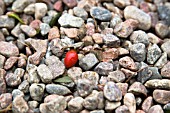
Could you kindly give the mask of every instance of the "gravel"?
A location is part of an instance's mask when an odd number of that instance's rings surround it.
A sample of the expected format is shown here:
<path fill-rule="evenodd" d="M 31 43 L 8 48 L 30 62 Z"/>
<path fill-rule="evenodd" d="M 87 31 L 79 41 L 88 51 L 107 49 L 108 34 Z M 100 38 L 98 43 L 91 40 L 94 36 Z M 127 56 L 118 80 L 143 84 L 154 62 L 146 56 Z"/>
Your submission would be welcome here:
<path fill-rule="evenodd" d="M 113 113 L 162 113 L 170 112 L 170 101 L 169 97 L 170 93 L 170 59 L 170 12 L 170 4 L 169 0 L 21 0 L 0 0 L 0 112 L 29 113 Z M 71 50 L 77 52 L 78 58 L 70 58 L 69 63 L 77 62 L 72 67 L 66 68 L 65 59 L 67 52 Z M 70 53 L 67 57 L 72 57 Z"/>

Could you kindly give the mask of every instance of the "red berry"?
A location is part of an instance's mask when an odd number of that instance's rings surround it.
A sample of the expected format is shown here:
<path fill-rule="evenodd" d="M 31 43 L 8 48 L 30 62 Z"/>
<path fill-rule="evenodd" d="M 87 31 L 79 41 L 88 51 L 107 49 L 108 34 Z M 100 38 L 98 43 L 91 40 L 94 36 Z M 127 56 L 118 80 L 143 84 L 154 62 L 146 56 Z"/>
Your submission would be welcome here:
<path fill-rule="evenodd" d="M 72 67 L 77 63 L 78 59 L 78 55 L 76 51 L 75 50 L 71 50 L 67 52 L 64 60 L 64 63 L 67 69 L 68 68 Z"/>

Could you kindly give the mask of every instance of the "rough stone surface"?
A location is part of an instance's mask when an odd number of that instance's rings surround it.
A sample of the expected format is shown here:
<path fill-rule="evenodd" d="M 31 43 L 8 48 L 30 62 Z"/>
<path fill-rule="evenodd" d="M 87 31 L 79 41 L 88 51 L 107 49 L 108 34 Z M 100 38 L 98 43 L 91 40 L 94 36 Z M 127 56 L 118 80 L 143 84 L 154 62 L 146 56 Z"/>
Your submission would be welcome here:
<path fill-rule="evenodd" d="M 85 20 L 88 18 L 88 13 L 82 8 L 78 7 L 74 7 L 73 10 L 74 14 L 78 17 L 80 17 Z"/>
<path fill-rule="evenodd" d="M 129 108 L 125 105 L 121 105 L 123 106 L 119 106 L 115 111 L 115 113 L 130 113 Z"/>
<path fill-rule="evenodd" d="M 92 7 L 90 10 L 90 15 L 96 19 L 103 21 L 107 21 L 111 20 L 111 18 L 112 16 L 110 11 L 101 7 Z"/>
<path fill-rule="evenodd" d="M 12 44 L 8 42 L 0 41 L 0 54 L 1 54 L 8 57 L 13 56 L 18 56 L 19 54 L 19 50 L 16 45 Z"/>
<path fill-rule="evenodd" d="M 119 53 L 118 49 L 114 48 L 110 48 L 112 49 L 107 49 L 103 52 L 103 56 L 101 57 L 103 57 L 102 61 L 104 62 L 111 61 L 113 59 L 114 59 L 118 58 L 119 54 Z"/>
<path fill-rule="evenodd" d="M 165 64 L 161 70 L 161 74 L 163 77 L 170 78 L 170 62 L 169 62 Z"/>
<path fill-rule="evenodd" d="M 46 86 L 46 91 L 51 94 L 55 94 L 62 95 L 70 94 L 71 92 L 68 88 L 62 85 L 56 84 L 49 84 L 47 85 Z"/>
<path fill-rule="evenodd" d="M 88 95 L 92 92 L 93 88 L 94 87 L 90 84 L 92 84 L 91 81 L 90 81 L 86 79 L 79 79 L 77 82 L 77 88 L 78 94 L 82 97 L 84 97 Z"/>
<path fill-rule="evenodd" d="M 68 102 L 68 109 L 70 112 L 79 113 L 83 108 L 83 103 L 84 99 L 81 97 L 76 97 L 72 99 Z"/>
<path fill-rule="evenodd" d="M 12 5 L 12 10 L 18 13 L 19 13 L 23 12 L 24 8 L 28 6 L 29 4 L 34 3 L 35 3 L 35 0 L 28 0 L 30 1 L 25 0 L 19 1 L 21 0 L 16 0 Z"/>
<path fill-rule="evenodd" d="M 46 64 L 51 71 L 53 76 L 53 79 L 63 74 L 65 70 L 65 67 L 63 63 L 57 58 L 59 57 L 51 56 L 49 57 L 45 60 L 45 62 Z"/>
<path fill-rule="evenodd" d="M 100 75 L 108 75 L 109 73 L 109 72 L 113 71 L 113 67 L 112 63 L 104 62 L 100 62 L 95 68 L 94 70 Z"/>
<path fill-rule="evenodd" d="M 161 106 L 159 105 L 155 105 L 153 106 L 149 109 L 148 113 L 164 113 L 164 112 Z"/>
<path fill-rule="evenodd" d="M 108 79 L 115 82 L 124 82 L 125 78 L 125 74 L 121 71 L 119 70 L 115 70 L 117 71 L 109 72 Z"/>
<path fill-rule="evenodd" d="M 165 52 L 167 53 L 169 59 L 170 57 L 170 47 L 169 49 L 170 40 L 167 41 L 166 41 L 161 45 L 161 49 Z"/>
<path fill-rule="evenodd" d="M 105 106 L 105 110 L 109 112 L 109 111 L 113 111 L 114 110 L 121 105 L 121 102 L 111 102 L 107 100 L 106 99 Z"/>
<path fill-rule="evenodd" d="M 84 56 L 84 57 L 80 59 L 79 63 L 80 67 L 81 67 L 85 70 L 89 70 L 90 69 L 99 62 L 95 55 L 96 54 L 90 53 Z"/>
<path fill-rule="evenodd" d="M 146 98 L 142 104 L 142 107 L 143 111 L 148 112 L 150 108 L 153 104 L 153 98 L 150 96 Z"/>
<path fill-rule="evenodd" d="M 10 106 L 8 105 L 12 103 L 12 94 L 10 93 L 4 93 L 0 95 L 0 103 L 1 101 L 0 105 L 0 109 L 4 109 L 5 108 L 8 106 Z"/>
<path fill-rule="evenodd" d="M 128 56 L 124 56 L 126 57 L 123 57 L 119 59 L 119 63 L 122 67 L 132 70 L 136 70 L 137 68 L 137 67 L 133 59 Z"/>
<path fill-rule="evenodd" d="M 20 28 L 24 33 L 30 37 L 34 37 L 37 33 L 35 29 L 30 26 L 26 25 L 21 25 Z"/>
<path fill-rule="evenodd" d="M 143 95 L 147 96 L 147 90 L 143 84 L 139 82 L 135 82 L 129 87 L 128 92 L 129 92 L 134 94 L 137 95 L 143 94 Z"/>
<path fill-rule="evenodd" d="M 82 26 L 84 22 L 84 20 L 82 18 L 73 16 L 69 14 L 66 13 L 64 14 L 60 17 L 58 21 L 61 26 L 64 27 L 78 27 L 78 28 Z"/>
<path fill-rule="evenodd" d="M 110 101 L 120 101 L 122 98 L 122 93 L 117 85 L 113 82 L 107 82 L 105 86 L 104 87 L 104 94 L 105 98 L 106 98 Z"/>
<path fill-rule="evenodd" d="M 130 48 L 130 54 L 132 57 L 134 59 L 139 62 L 142 61 L 144 61 L 146 57 L 146 50 L 145 45 L 141 43 L 136 43 L 138 44 L 133 44 Z"/>
<path fill-rule="evenodd" d="M 119 23 L 114 27 L 114 33 L 118 36 L 122 38 L 127 38 L 133 31 L 134 30 L 136 29 L 139 24 L 140 23 L 136 20 L 132 19 L 127 19 L 126 21 Z"/>
<path fill-rule="evenodd" d="M 37 84 L 35 83 L 31 85 L 29 89 L 30 94 L 32 99 L 33 99 L 37 101 L 41 101 L 44 94 L 45 86 L 45 84 Z"/>
<path fill-rule="evenodd" d="M 8 86 L 15 87 L 13 86 L 18 86 L 21 82 L 20 76 L 12 73 L 8 73 L 5 77 L 6 82 Z"/>
<path fill-rule="evenodd" d="M 170 95 L 169 97 L 170 93 L 170 91 L 166 90 L 162 90 L 156 89 L 153 91 L 153 99 L 158 103 L 162 104 L 166 104 L 170 102 L 170 97 L 169 99 Z"/>
<path fill-rule="evenodd" d="M 134 6 L 127 6 L 124 10 L 124 15 L 126 19 L 133 18 L 131 19 L 135 19 L 139 21 L 139 26 L 137 26 L 141 29 L 146 30 L 150 29 L 151 25 L 151 17 L 148 15 L 150 14 L 148 14 Z"/>
<path fill-rule="evenodd" d="M 119 47 L 120 45 L 120 40 L 117 36 L 110 34 L 106 34 L 103 38 L 104 44 L 109 47 Z"/>
<path fill-rule="evenodd" d="M 50 83 L 51 82 L 53 78 L 52 74 L 50 70 L 45 64 L 40 64 L 42 65 L 39 65 L 37 69 L 38 75 L 39 75 L 41 80 L 42 80 L 42 82 L 46 83 Z"/>
<path fill-rule="evenodd" d="M 47 12 L 47 5 L 44 3 L 35 3 L 35 19 L 40 19 L 45 16 L 45 15 Z"/>
<path fill-rule="evenodd" d="M 161 50 L 158 45 L 154 44 L 152 46 L 151 44 L 148 48 L 147 57 L 147 62 L 150 64 L 154 64 L 158 59 L 161 55 Z"/>
<path fill-rule="evenodd" d="M 63 109 L 66 109 L 67 105 L 66 99 L 62 96 L 58 96 L 58 97 L 46 103 L 44 103 L 40 104 L 40 107 L 39 108 L 41 113 L 59 113 L 65 110 Z"/>
<path fill-rule="evenodd" d="M 77 1 L 75 0 L 62 0 L 64 4 L 65 4 L 70 8 L 72 8 L 76 6 L 77 5 Z"/>
<path fill-rule="evenodd" d="M 148 88 L 153 88 L 166 89 L 170 89 L 170 80 L 168 79 L 160 79 L 162 80 L 158 79 L 152 79 L 154 80 L 150 80 L 145 83 L 145 86 Z"/>
<path fill-rule="evenodd" d="M 29 109 L 29 107 L 27 103 L 24 99 L 23 97 L 18 96 L 13 100 L 12 105 L 12 112 L 15 113 L 27 113 L 27 112 Z"/>
<path fill-rule="evenodd" d="M 131 93 L 126 93 L 123 100 L 125 106 L 126 105 L 127 106 L 130 112 L 131 113 L 135 113 L 136 111 L 136 103 L 135 96 Z"/>
<path fill-rule="evenodd" d="M 132 40 L 132 43 L 137 44 L 137 43 L 141 43 L 145 44 L 146 48 L 149 44 L 149 37 L 145 32 L 141 30 L 136 30 L 138 31 L 135 31 L 131 34 L 130 39 L 131 42 Z"/>
<path fill-rule="evenodd" d="M 159 68 L 159 69 L 163 68 L 163 67 L 168 61 L 167 57 L 168 57 L 166 52 L 165 52 L 163 53 L 162 54 L 162 55 L 155 64 L 154 66 Z"/>

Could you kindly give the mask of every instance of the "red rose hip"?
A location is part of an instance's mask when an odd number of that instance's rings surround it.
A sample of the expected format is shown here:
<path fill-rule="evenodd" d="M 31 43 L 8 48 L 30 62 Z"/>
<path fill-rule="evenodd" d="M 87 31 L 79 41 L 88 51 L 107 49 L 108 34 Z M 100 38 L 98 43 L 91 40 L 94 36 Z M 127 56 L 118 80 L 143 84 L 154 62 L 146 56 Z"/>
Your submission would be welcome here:
<path fill-rule="evenodd" d="M 77 63 L 78 59 L 78 55 L 76 51 L 75 50 L 71 50 L 67 52 L 64 60 L 64 63 L 67 69 L 68 68 L 72 67 Z"/>

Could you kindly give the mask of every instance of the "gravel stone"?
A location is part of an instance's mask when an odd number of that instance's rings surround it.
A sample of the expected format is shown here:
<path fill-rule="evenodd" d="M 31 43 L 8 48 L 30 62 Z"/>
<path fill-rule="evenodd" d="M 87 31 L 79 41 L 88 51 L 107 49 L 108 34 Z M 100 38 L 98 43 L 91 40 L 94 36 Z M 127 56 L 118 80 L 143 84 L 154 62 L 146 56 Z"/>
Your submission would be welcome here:
<path fill-rule="evenodd" d="M 35 3 L 35 16 L 34 14 L 35 18 L 36 19 L 40 19 L 46 15 L 47 11 L 47 5 L 44 3 Z"/>
<path fill-rule="evenodd" d="M 32 15 L 35 13 L 35 4 L 29 4 L 26 8 L 25 6 L 24 12 L 25 14 Z"/>
<path fill-rule="evenodd" d="M 6 71 L 4 69 L 0 68 L 0 94 L 7 92 L 6 91 L 6 83 L 5 79 Z"/>
<path fill-rule="evenodd" d="M 68 102 L 68 110 L 71 112 L 75 113 L 79 113 L 83 108 L 83 103 L 84 99 L 81 97 L 76 97 L 72 99 Z"/>
<path fill-rule="evenodd" d="M 29 91 L 29 86 L 30 88 L 29 83 L 27 80 L 24 80 L 18 87 L 18 89 L 25 93 L 28 93 Z"/>
<path fill-rule="evenodd" d="M 87 79 L 79 79 L 77 82 L 77 89 L 78 93 L 81 97 L 85 97 L 91 93 L 93 89 L 93 86 L 91 84 L 93 83 Z"/>
<path fill-rule="evenodd" d="M 162 89 L 170 89 L 170 80 L 166 79 L 155 79 L 151 80 L 148 80 L 145 84 L 146 87 L 148 88 L 152 88 L 157 89 L 155 88 Z"/>
<path fill-rule="evenodd" d="M 126 56 L 124 57 L 123 57 L 119 59 L 119 63 L 122 67 L 132 70 L 137 70 L 137 67 L 134 61 L 131 57 L 127 56 Z"/>
<path fill-rule="evenodd" d="M 64 95 L 70 94 L 71 92 L 68 88 L 62 85 L 56 84 L 47 84 L 46 87 L 46 91 L 51 94 Z"/>
<path fill-rule="evenodd" d="M 96 19 L 100 20 L 101 21 L 110 21 L 112 17 L 111 12 L 108 10 L 104 8 L 100 7 L 92 7 L 90 10 L 90 15 Z"/>
<path fill-rule="evenodd" d="M 170 44 L 170 40 L 167 40 L 169 41 L 165 41 L 161 46 L 161 49 L 165 52 L 167 53 L 169 59 L 170 57 L 170 50 L 169 46 Z"/>
<path fill-rule="evenodd" d="M 5 63 L 6 59 L 3 55 L 0 55 L 0 68 L 3 68 Z"/>
<path fill-rule="evenodd" d="M 131 42 L 135 44 L 141 43 L 145 44 L 146 48 L 149 44 L 149 35 L 145 33 L 145 32 L 141 30 L 136 30 L 138 31 L 135 31 L 131 34 L 130 39 Z"/>
<path fill-rule="evenodd" d="M 167 25 L 170 25 L 170 8 L 168 6 L 164 5 L 159 5 L 157 9 L 158 10 L 159 18 L 165 22 L 166 22 Z"/>
<path fill-rule="evenodd" d="M 114 0 L 114 4 L 120 8 L 123 8 L 129 5 L 130 5 L 130 1 L 128 0 Z"/>
<path fill-rule="evenodd" d="M 138 27 L 143 30 L 147 30 L 150 29 L 151 25 L 151 17 L 148 15 L 150 14 L 148 14 L 134 6 L 127 6 L 124 10 L 124 15 L 125 19 L 130 19 L 128 18 L 134 19 L 139 21 L 139 26 Z"/>
<path fill-rule="evenodd" d="M 97 33 L 96 34 L 95 32 L 92 36 L 93 39 L 96 44 L 102 44 L 103 42 L 103 36 L 105 35 Z"/>
<path fill-rule="evenodd" d="M 83 79 L 87 79 L 92 82 L 92 84 L 94 87 L 98 85 L 99 77 L 98 73 L 97 73 L 93 71 L 86 71 L 82 73 L 81 78 Z"/>
<path fill-rule="evenodd" d="M 17 62 L 18 58 L 19 57 L 12 57 L 14 56 L 10 57 L 6 60 L 4 67 L 5 70 L 8 70 L 13 67 L 16 62 Z"/>
<path fill-rule="evenodd" d="M 38 74 L 40 78 L 42 81 L 42 82 L 46 83 L 50 83 L 52 81 L 53 77 L 53 76 L 49 68 L 44 64 L 40 64 L 37 69 Z"/>
<path fill-rule="evenodd" d="M 143 84 L 139 82 L 135 82 L 129 87 L 128 91 L 129 93 L 133 93 L 134 95 L 138 95 L 142 94 L 146 96 L 147 96 L 147 90 Z"/>
<path fill-rule="evenodd" d="M 25 96 L 23 92 L 22 91 L 18 89 L 14 89 L 12 92 L 12 98 L 14 99 L 19 96 L 22 97 L 24 97 Z"/>
<path fill-rule="evenodd" d="M 75 0 L 62 0 L 63 2 L 67 7 L 72 8 L 76 6 L 77 5 L 77 1 Z"/>
<path fill-rule="evenodd" d="M 34 109 L 38 107 L 39 103 L 36 101 L 28 101 L 28 105 L 30 109 Z"/>
<path fill-rule="evenodd" d="M 144 61 L 146 57 L 146 49 L 144 44 L 142 43 L 136 43 L 138 44 L 133 44 L 130 48 L 130 54 L 132 58 L 139 62 Z"/>
<path fill-rule="evenodd" d="M 92 110 L 94 111 L 90 111 L 90 113 L 105 113 L 105 111 L 103 110 Z"/>
<path fill-rule="evenodd" d="M 54 27 L 50 29 L 48 35 L 48 40 L 51 40 L 56 38 L 60 38 L 60 35 L 58 27 Z"/>
<path fill-rule="evenodd" d="M 74 15 L 76 15 L 78 17 L 82 18 L 83 20 L 87 20 L 88 16 L 88 13 L 86 12 L 87 11 L 82 8 L 78 7 L 74 7 L 73 9 Z"/>
<path fill-rule="evenodd" d="M 0 28 L 5 28 L 10 29 L 14 28 L 15 24 L 15 20 L 13 18 L 9 18 L 8 16 L 3 15 L 1 16 L 0 17 Z"/>
<path fill-rule="evenodd" d="M 63 74 L 65 70 L 65 68 L 64 64 L 60 61 L 58 57 L 53 56 L 49 56 L 51 57 L 46 58 L 45 62 L 48 67 L 51 71 L 53 76 L 53 79 Z"/>
<path fill-rule="evenodd" d="M 61 0 L 57 1 L 56 1 L 53 6 L 56 11 L 62 11 L 63 9 L 63 5 Z"/>
<path fill-rule="evenodd" d="M 152 46 L 151 44 L 148 48 L 147 57 L 147 61 L 149 64 L 153 64 L 158 60 L 161 55 L 161 50 L 158 45 L 154 44 Z"/>
<path fill-rule="evenodd" d="M 37 73 L 37 66 L 32 64 L 30 64 L 27 66 L 28 76 L 29 74 L 28 79 L 29 83 L 32 83 L 30 84 L 35 83 L 39 83 L 40 81 L 40 79 Z"/>
<path fill-rule="evenodd" d="M 111 72 L 109 72 L 108 79 L 115 82 L 123 82 L 125 79 L 125 75 L 122 71 L 118 70 Z"/>
<path fill-rule="evenodd" d="M 69 14 L 66 13 L 64 14 L 60 17 L 58 21 L 61 26 L 64 27 L 78 27 L 79 28 L 83 25 L 84 21 L 82 18 L 73 16 Z"/>
<path fill-rule="evenodd" d="M 22 30 L 20 28 L 21 24 L 19 23 L 11 30 L 11 34 L 16 37 L 20 37 L 19 36 L 22 32 Z"/>
<path fill-rule="evenodd" d="M 118 86 L 113 82 L 107 82 L 105 86 L 104 85 L 104 90 L 103 90 L 105 98 L 109 100 L 110 101 L 120 101 L 122 98 L 122 93 Z"/>
<path fill-rule="evenodd" d="M 94 71 L 95 71 L 100 75 L 108 75 L 109 73 L 109 72 L 113 71 L 113 67 L 112 63 L 105 62 L 101 62 L 95 67 Z"/>
<path fill-rule="evenodd" d="M 20 28 L 26 35 L 30 37 L 34 37 L 37 33 L 35 29 L 30 26 L 26 25 L 21 25 Z"/>
<path fill-rule="evenodd" d="M 120 39 L 116 36 L 111 34 L 107 34 L 103 37 L 104 43 L 105 45 L 109 47 L 119 47 L 120 45 Z"/>
<path fill-rule="evenodd" d="M 27 1 L 29 0 L 25 0 L 19 1 L 21 0 L 15 0 L 12 5 L 12 9 L 14 12 L 21 13 L 24 11 L 25 7 L 27 7 L 29 4 L 37 2 L 35 0 L 31 0 Z"/>
<path fill-rule="evenodd" d="M 89 110 L 94 110 L 98 108 L 98 109 L 102 109 L 104 106 L 104 97 L 102 92 L 99 92 L 95 90 L 93 90 L 93 92 L 88 96 L 84 99 L 83 104 L 84 107 Z"/>
<path fill-rule="evenodd" d="M 164 112 L 161 106 L 159 105 L 155 105 L 153 106 L 149 109 L 148 113 L 164 113 Z"/>
<path fill-rule="evenodd" d="M 123 100 L 125 106 L 126 105 L 129 109 L 130 113 L 135 113 L 136 111 L 136 103 L 135 96 L 131 93 L 126 93 Z"/>
<path fill-rule="evenodd" d="M 37 101 L 41 101 L 43 96 L 44 96 L 45 84 L 40 83 L 42 84 L 40 84 L 35 83 L 31 84 L 31 86 L 29 87 L 29 91 L 32 99 Z"/>
<path fill-rule="evenodd" d="M 170 91 L 166 90 L 162 90 L 156 89 L 153 91 L 153 98 L 157 103 L 164 104 L 168 104 L 170 102 L 170 98 L 169 94 L 170 96 Z"/>
<path fill-rule="evenodd" d="M 15 98 L 14 99 L 12 103 L 12 112 L 15 113 L 27 113 L 29 109 L 29 107 L 27 103 L 24 99 L 23 97 L 18 96 Z"/>
<path fill-rule="evenodd" d="M 106 99 L 105 106 L 105 110 L 109 112 L 109 111 L 113 111 L 114 110 L 121 105 L 121 102 L 111 102 L 107 100 Z"/>
<path fill-rule="evenodd" d="M 142 110 L 146 112 L 150 111 L 149 110 L 153 104 L 153 98 L 150 96 L 146 98 L 142 104 Z"/>
<path fill-rule="evenodd" d="M 81 67 L 85 70 L 89 70 L 90 69 L 99 62 L 95 55 L 92 53 L 90 53 L 84 56 L 84 57 L 79 60 L 79 63 L 80 67 Z"/>
<path fill-rule="evenodd" d="M 127 38 L 133 31 L 134 30 L 136 29 L 139 24 L 140 23 L 136 20 L 132 19 L 127 19 L 127 20 L 116 25 L 114 29 L 114 33 L 118 36 L 122 38 Z"/>
<path fill-rule="evenodd" d="M 0 103 L 1 101 L 0 105 L 0 109 L 4 109 L 5 108 L 8 106 L 10 106 L 8 105 L 12 103 L 12 94 L 10 93 L 4 93 L 0 95 Z"/>
<path fill-rule="evenodd" d="M 12 73 L 8 73 L 5 77 L 7 85 L 12 87 L 17 86 L 21 83 L 21 81 L 20 76 Z"/>
<path fill-rule="evenodd" d="M 41 35 L 44 36 L 47 34 L 48 34 L 48 33 L 50 30 L 50 26 L 46 23 L 41 23 L 40 25 Z"/>
<path fill-rule="evenodd" d="M 69 68 L 67 72 L 68 76 L 73 80 L 74 80 L 75 83 L 77 83 L 77 80 L 81 78 L 82 73 L 82 69 L 79 67 L 71 67 L 73 68 Z"/>
<path fill-rule="evenodd" d="M 168 35 L 169 31 L 168 26 L 162 23 L 157 23 L 155 26 L 155 31 L 158 36 L 162 38 L 164 38 Z"/>
<path fill-rule="evenodd" d="M 129 85 L 126 83 L 116 83 L 116 84 L 121 91 L 123 96 L 127 93 L 128 87 Z"/>
<path fill-rule="evenodd" d="M 169 103 L 165 105 L 164 105 L 163 109 L 166 110 L 170 110 L 170 103 Z"/>
<path fill-rule="evenodd" d="M 110 49 L 106 49 L 103 53 L 102 57 L 103 57 L 102 61 L 104 62 L 111 61 L 113 59 L 114 59 L 118 58 L 119 54 L 119 53 L 118 49 L 114 48 L 108 48 Z"/>
<path fill-rule="evenodd" d="M 150 78 L 149 77 L 150 81 L 152 79 L 162 79 L 162 77 L 160 73 L 159 72 L 158 68 L 156 67 L 148 67 L 149 70 L 152 71 L 152 74 Z"/>
<path fill-rule="evenodd" d="M 58 96 L 58 97 L 47 103 L 43 103 L 39 105 L 41 106 L 39 108 L 41 113 L 60 113 L 65 110 L 63 109 L 66 109 L 67 105 L 66 99 L 62 96 Z"/>
<path fill-rule="evenodd" d="M 166 63 L 168 64 L 165 64 L 161 70 L 161 74 L 163 77 L 170 78 L 170 72 L 169 74 L 170 70 L 169 67 L 170 69 L 170 62 Z"/>
<path fill-rule="evenodd" d="M 154 66 L 159 68 L 159 69 L 163 68 L 164 65 L 168 62 L 167 57 L 168 57 L 166 52 L 165 52 L 163 53 L 162 54 L 162 55 L 155 64 Z"/>
<path fill-rule="evenodd" d="M 121 105 L 123 106 L 119 106 L 115 111 L 115 113 L 130 113 L 130 112 L 127 106 L 125 105 Z"/>
<path fill-rule="evenodd" d="M 138 73 L 137 74 L 137 81 L 141 82 L 142 83 L 146 82 L 147 80 L 151 78 L 152 74 L 152 73 L 151 69 L 150 71 L 148 65 L 143 62 L 141 62 L 141 66 Z"/>
<path fill-rule="evenodd" d="M 5 10 L 5 2 L 2 0 L 0 2 L 0 15 L 3 15 Z"/>
<path fill-rule="evenodd" d="M 16 45 L 12 44 L 8 42 L 0 41 L 0 54 L 2 54 L 2 55 L 7 57 L 14 56 L 18 56 L 19 55 L 19 51 Z"/>

